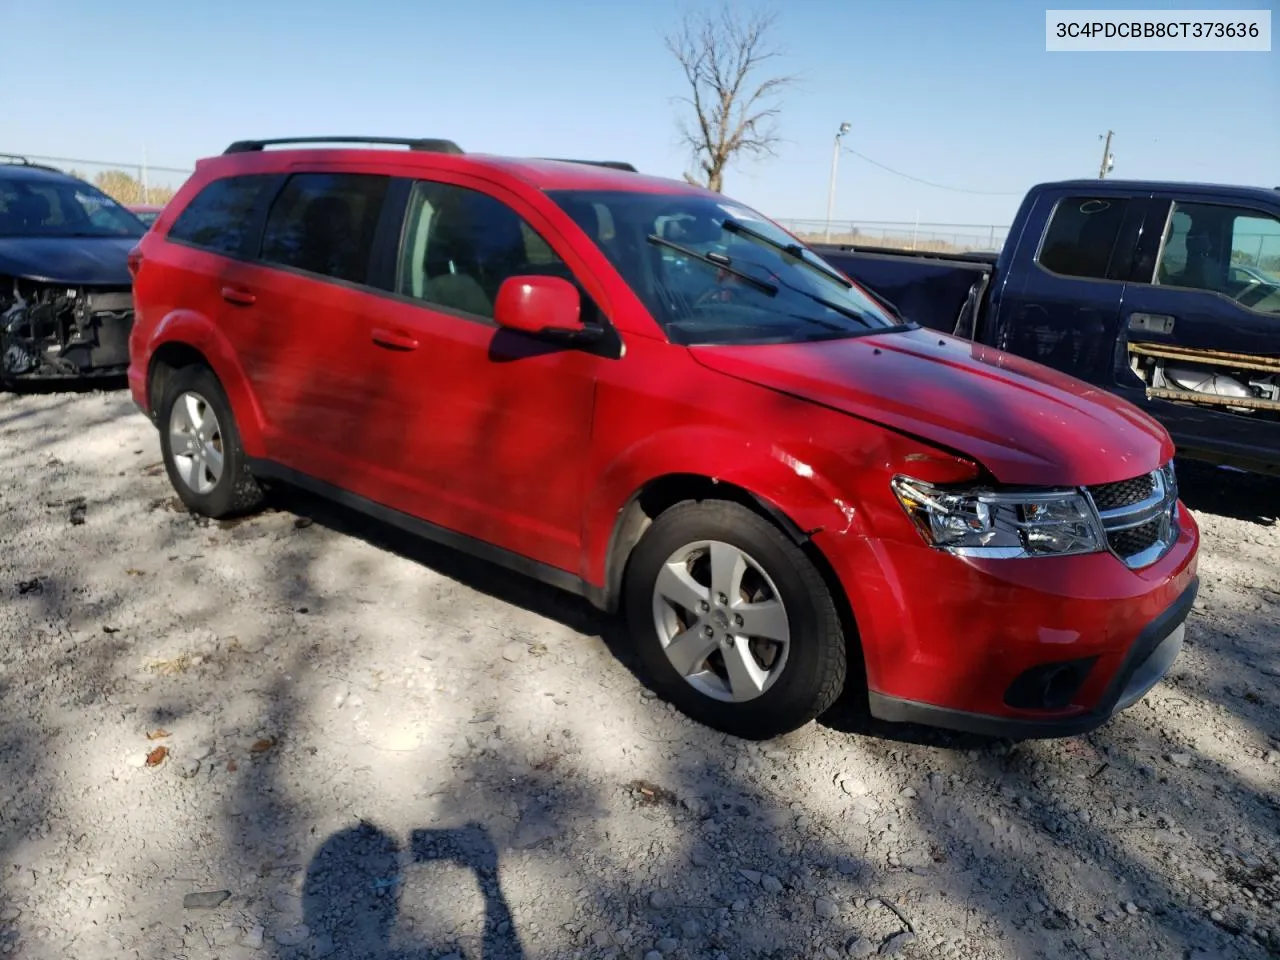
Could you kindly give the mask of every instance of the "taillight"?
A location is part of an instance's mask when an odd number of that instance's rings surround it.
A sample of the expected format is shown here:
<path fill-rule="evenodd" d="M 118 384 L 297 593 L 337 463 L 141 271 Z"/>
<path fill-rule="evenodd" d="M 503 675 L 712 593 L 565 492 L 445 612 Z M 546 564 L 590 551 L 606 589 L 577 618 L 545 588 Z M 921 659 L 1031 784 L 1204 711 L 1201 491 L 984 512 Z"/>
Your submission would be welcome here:
<path fill-rule="evenodd" d="M 129 251 L 127 258 L 127 265 L 132 277 L 136 279 L 142 263 L 143 255 L 139 246 L 136 246 Z"/>

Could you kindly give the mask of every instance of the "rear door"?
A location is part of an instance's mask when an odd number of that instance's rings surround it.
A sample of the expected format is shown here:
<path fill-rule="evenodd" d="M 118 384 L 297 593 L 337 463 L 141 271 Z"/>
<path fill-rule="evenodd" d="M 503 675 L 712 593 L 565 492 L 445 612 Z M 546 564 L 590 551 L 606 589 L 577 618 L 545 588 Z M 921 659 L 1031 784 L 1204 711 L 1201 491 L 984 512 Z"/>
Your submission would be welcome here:
<path fill-rule="evenodd" d="M 1270 404 L 1280 398 L 1280 217 L 1270 210 L 1204 192 L 1157 192 L 1135 274 L 1126 291 L 1120 358 L 1126 395 L 1159 415 L 1182 446 L 1247 456 L 1269 449 L 1271 459 L 1280 459 L 1280 408 Z M 1231 410 L 1225 403 L 1193 405 L 1169 402 L 1188 387 L 1238 401 Z M 1204 350 L 1244 356 L 1244 365 L 1205 362 Z M 1147 368 L 1141 377 L 1128 368 L 1134 363 L 1149 368 L 1159 362 L 1166 368 L 1157 384 Z M 1155 385 L 1158 398 L 1148 401 L 1148 386 Z"/>
<path fill-rule="evenodd" d="M 256 246 L 263 216 L 280 179 L 274 174 L 244 174 L 216 178 L 204 186 L 176 218 L 164 238 L 164 247 L 158 254 L 165 266 L 149 283 L 146 300 L 154 315 L 147 316 L 149 326 L 177 311 L 190 311 L 210 321 L 224 342 L 195 344 L 204 350 L 216 372 L 226 380 L 235 376 L 225 366 L 242 361 L 241 350 L 254 344 L 261 323 L 249 297 L 241 296 L 246 275 L 253 269 L 247 258 Z M 233 411 L 241 425 L 259 426 L 256 405 Z"/>
<path fill-rule="evenodd" d="M 1125 287 L 1149 197 L 1105 190 L 1094 193 L 1064 188 L 1045 190 L 1037 199 L 1029 217 L 1031 229 L 1020 242 L 1029 245 L 1030 257 L 1020 250 L 1011 258 L 1010 273 L 990 341 L 1000 348 L 1102 386 L 1114 386 L 1114 350 Z"/>
<path fill-rule="evenodd" d="M 373 373 L 375 358 L 366 331 L 383 302 L 370 284 L 378 231 L 397 217 L 388 205 L 393 178 L 340 167 L 298 170 L 283 180 L 268 209 L 252 265 L 246 265 L 236 280 L 231 309 L 252 317 L 253 331 L 238 339 L 243 363 L 262 412 L 269 457 L 278 463 L 335 485 L 376 496 L 380 490 L 368 488 L 368 464 L 375 454 L 370 443 L 369 422 L 379 404 L 378 392 L 384 385 Z"/>

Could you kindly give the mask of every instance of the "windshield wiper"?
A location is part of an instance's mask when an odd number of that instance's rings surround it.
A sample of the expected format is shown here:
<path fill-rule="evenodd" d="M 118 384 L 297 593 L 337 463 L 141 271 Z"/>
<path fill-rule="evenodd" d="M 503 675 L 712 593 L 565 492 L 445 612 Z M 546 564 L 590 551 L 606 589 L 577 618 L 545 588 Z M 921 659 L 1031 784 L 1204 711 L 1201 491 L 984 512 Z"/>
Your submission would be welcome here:
<path fill-rule="evenodd" d="M 651 233 L 646 239 L 650 243 L 664 246 L 690 258 L 713 266 L 723 270 L 753 285 L 770 296 L 775 296 L 779 291 L 779 286 L 769 281 L 763 280 L 733 266 L 731 258 L 719 253 L 702 253 Z"/>
<path fill-rule="evenodd" d="M 727 217 L 722 224 L 723 229 L 755 240 L 792 257 L 812 270 L 846 288 L 851 288 L 852 284 L 846 278 L 835 273 L 819 263 L 808 258 L 804 247 L 797 243 L 783 243 L 737 221 Z"/>
<path fill-rule="evenodd" d="M 864 327 L 870 329 L 874 326 L 868 322 L 868 317 L 854 308 L 836 303 L 816 294 L 788 285 L 791 290 L 809 299 L 818 304 L 859 323 Z"/>

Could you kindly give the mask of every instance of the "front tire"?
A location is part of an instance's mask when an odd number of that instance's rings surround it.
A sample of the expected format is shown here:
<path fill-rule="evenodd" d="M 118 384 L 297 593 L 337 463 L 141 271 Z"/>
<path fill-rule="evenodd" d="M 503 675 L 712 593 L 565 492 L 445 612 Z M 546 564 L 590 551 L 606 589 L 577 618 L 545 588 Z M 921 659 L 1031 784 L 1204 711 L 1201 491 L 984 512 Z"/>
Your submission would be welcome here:
<path fill-rule="evenodd" d="M 227 396 L 215 374 L 205 366 L 189 366 L 177 370 L 169 379 L 157 413 L 162 453 L 168 476 L 179 497 L 189 510 L 216 520 L 249 512 L 257 508 L 264 499 L 263 491 L 251 474 Z"/>
<path fill-rule="evenodd" d="M 657 692 L 694 720 L 721 731 L 749 739 L 765 739 L 796 729 L 823 713 L 839 696 L 847 674 L 846 649 L 840 618 L 827 585 L 812 561 L 774 525 L 740 504 L 724 501 L 684 502 L 656 517 L 631 555 L 624 583 L 625 611 L 633 642 Z"/>

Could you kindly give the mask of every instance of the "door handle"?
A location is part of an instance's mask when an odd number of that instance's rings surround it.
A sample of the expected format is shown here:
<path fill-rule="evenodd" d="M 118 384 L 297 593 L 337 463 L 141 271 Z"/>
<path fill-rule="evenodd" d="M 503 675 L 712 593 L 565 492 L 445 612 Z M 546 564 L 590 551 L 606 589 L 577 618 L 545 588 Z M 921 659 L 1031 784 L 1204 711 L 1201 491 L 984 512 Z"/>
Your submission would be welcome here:
<path fill-rule="evenodd" d="M 223 299 L 230 303 L 243 306 L 249 306 L 256 303 L 256 297 L 253 293 L 239 288 L 228 286 L 221 287 L 221 295 Z"/>
<path fill-rule="evenodd" d="M 407 334 L 380 328 L 375 328 L 372 332 L 372 339 L 374 343 L 383 348 L 402 351 L 409 351 L 416 350 L 419 346 L 419 340 Z"/>
<path fill-rule="evenodd" d="M 1166 334 L 1172 334 L 1176 318 L 1170 315 L 1135 312 L 1129 315 L 1128 329 L 1134 331 L 1142 331 Z"/>

